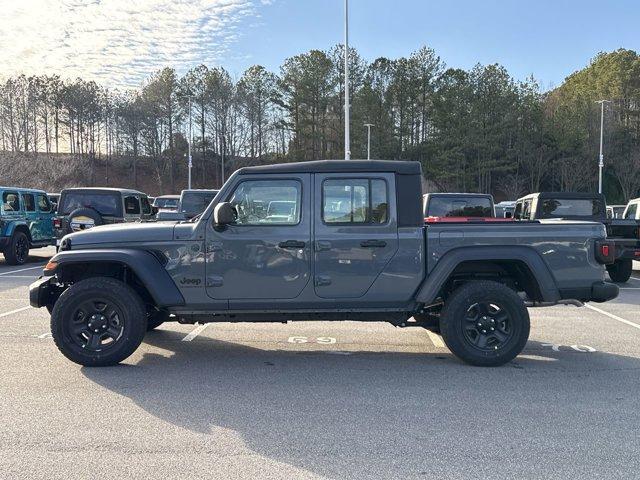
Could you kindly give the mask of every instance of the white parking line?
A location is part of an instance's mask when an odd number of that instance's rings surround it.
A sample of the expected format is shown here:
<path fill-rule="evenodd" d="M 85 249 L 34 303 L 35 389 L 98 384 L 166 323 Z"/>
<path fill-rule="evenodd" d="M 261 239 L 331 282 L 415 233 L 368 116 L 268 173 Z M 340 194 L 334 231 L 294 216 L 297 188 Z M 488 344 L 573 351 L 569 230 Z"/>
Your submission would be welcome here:
<path fill-rule="evenodd" d="M 191 341 L 198 336 L 201 332 L 205 330 L 209 324 L 208 323 L 206 324 L 200 325 L 196 327 L 193 331 L 186 335 L 182 340 L 183 341 Z"/>
<path fill-rule="evenodd" d="M 0 279 L 9 278 L 30 278 L 32 279 L 36 277 L 32 275 L 6 275 L 1 278 Z"/>
<path fill-rule="evenodd" d="M 592 310 L 602 314 L 608 317 L 638 329 L 640 329 L 640 325 L 610 313 L 593 306 L 589 304 L 585 304 L 586 307 Z"/>
<path fill-rule="evenodd" d="M 0 314 L 0 318 L 9 316 L 16 313 L 27 310 L 32 308 L 31 306 L 27 306 L 25 307 L 24 307 Z"/>
<path fill-rule="evenodd" d="M 26 271 L 28 270 L 41 269 L 46 265 L 44 264 L 42 265 L 19 269 L 0 273 L 0 276 L 10 275 L 11 274 Z"/>
<path fill-rule="evenodd" d="M 431 341 L 437 349 L 438 348 L 446 348 L 446 347 L 441 337 L 433 332 L 429 330 L 425 330 Z"/>

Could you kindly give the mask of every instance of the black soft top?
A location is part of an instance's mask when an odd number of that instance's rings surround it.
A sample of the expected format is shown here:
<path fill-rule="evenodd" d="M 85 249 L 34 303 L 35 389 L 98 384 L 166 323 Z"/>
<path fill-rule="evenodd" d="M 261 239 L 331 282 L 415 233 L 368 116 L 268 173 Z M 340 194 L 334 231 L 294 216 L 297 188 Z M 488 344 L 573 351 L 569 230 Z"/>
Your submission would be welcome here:
<path fill-rule="evenodd" d="M 537 192 L 518 199 L 518 201 L 535 197 L 543 199 L 553 198 L 558 199 L 600 199 L 604 201 L 604 195 L 599 193 L 591 192 Z"/>
<path fill-rule="evenodd" d="M 254 173 L 265 174 L 272 173 L 276 174 L 283 173 L 347 173 L 370 172 L 387 172 L 405 175 L 421 175 L 421 162 L 413 161 L 371 160 L 320 160 L 313 161 L 286 163 L 246 167 L 241 168 L 236 172 L 240 175 L 250 174 Z"/>

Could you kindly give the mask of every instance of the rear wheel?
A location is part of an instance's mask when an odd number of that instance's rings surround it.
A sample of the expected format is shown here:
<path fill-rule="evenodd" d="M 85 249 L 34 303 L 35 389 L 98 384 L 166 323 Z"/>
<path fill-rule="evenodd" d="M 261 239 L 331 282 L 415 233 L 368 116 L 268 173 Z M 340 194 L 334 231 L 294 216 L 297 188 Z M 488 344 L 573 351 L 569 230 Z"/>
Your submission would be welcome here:
<path fill-rule="evenodd" d="M 8 246 L 4 253 L 7 264 L 14 265 L 23 265 L 27 261 L 29 254 L 29 240 L 26 234 L 21 231 L 16 231 L 12 236 Z"/>
<path fill-rule="evenodd" d="M 54 305 L 51 317 L 51 329 L 53 338 L 60 351 L 69 359 L 84 366 L 102 366 L 115 365 L 130 356 L 142 342 L 146 329 L 147 316 L 145 306 L 138 294 L 126 284 L 111 278 L 92 277 L 81 281 L 73 285 L 63 292 Z"/>
<path fill-rule="evenodd" d="M 488 281 L 468 282 L 456 290 L 446 301 L 440 319 L 440 329 L 443 339 L 450 350 L 460 359 L 473 365 L 482 366 L 499 366 L 511 361 L 523 350 L 529 337 L 530 323 L 528 312 L 521 298 L 511 289 L 499 283 Z"/>
<path fill-rule="evenodd" d="M 607 271 L 612 281 L 616 283 L 624 283 L 628 281 L 631 276 L 633 269 L 633 264 L 631 259 L 625 259 L 623 260 L 618 260 L 613 264 L 607 266 Z"/>

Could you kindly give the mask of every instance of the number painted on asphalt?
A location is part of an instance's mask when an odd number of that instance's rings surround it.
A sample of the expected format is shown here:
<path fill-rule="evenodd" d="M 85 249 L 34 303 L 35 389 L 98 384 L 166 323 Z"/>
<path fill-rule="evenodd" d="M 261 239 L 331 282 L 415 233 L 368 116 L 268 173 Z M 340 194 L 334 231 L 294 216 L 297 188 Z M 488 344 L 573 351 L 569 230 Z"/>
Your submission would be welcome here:
<path fill-rule="evenodd" d="M 568 346 L 556 344 L 546 343 L 541 345 L 544 347 L 550 347 L 554 352 L 559 352 L 561 348 L 570 348 L 577 352 L 586 353 L 590 353 L 597 352 L 596 348 L 586 345 L 572 345 Z"/>
<path fill-rule="evenodd" d="M 299 344 L 306 343 L 331 344 L 335 344 L 337 342 L 336 338 L 332 337 L 323 337 L 311 338 L 304 336 L 292 336 L 288 338 L 288 343 L 295 343 Z"/>

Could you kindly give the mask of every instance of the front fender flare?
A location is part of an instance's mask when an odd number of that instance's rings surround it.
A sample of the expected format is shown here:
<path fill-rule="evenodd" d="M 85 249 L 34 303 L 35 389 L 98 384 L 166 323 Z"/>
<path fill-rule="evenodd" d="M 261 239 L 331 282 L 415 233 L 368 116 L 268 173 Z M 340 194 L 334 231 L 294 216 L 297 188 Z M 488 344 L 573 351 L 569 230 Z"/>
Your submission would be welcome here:
<path fill-rule="evenodd" d="M 181 306 L 185 304 L 184 298 L 169 274 L 156 257 L 148 251 L 135 249 L 90 249 L 86 250 L 76 250 L 60 251 L 50 261 L 57 263 L 59 268 L 66 265 L 103 262 L 116 263 L 124 265 L 131 269 L 145 286 L 158 307 Z"/>
<path fill-rule="evenodd" d="M 428 304 L 432 303 L 457 266 L 461 263 L 467 261 L 519 261 L 524 263 L 532 273 L 538 285 L 542 298 L 546 302 L 557 302 L 561 297 L 554 278 L 549 268 L 537 251 L 531 247 L 521 246 L 479 246 L 455 248 L 449 251 L 441 258 L 420 287 L 415 299 L 420 303 Z"/>

